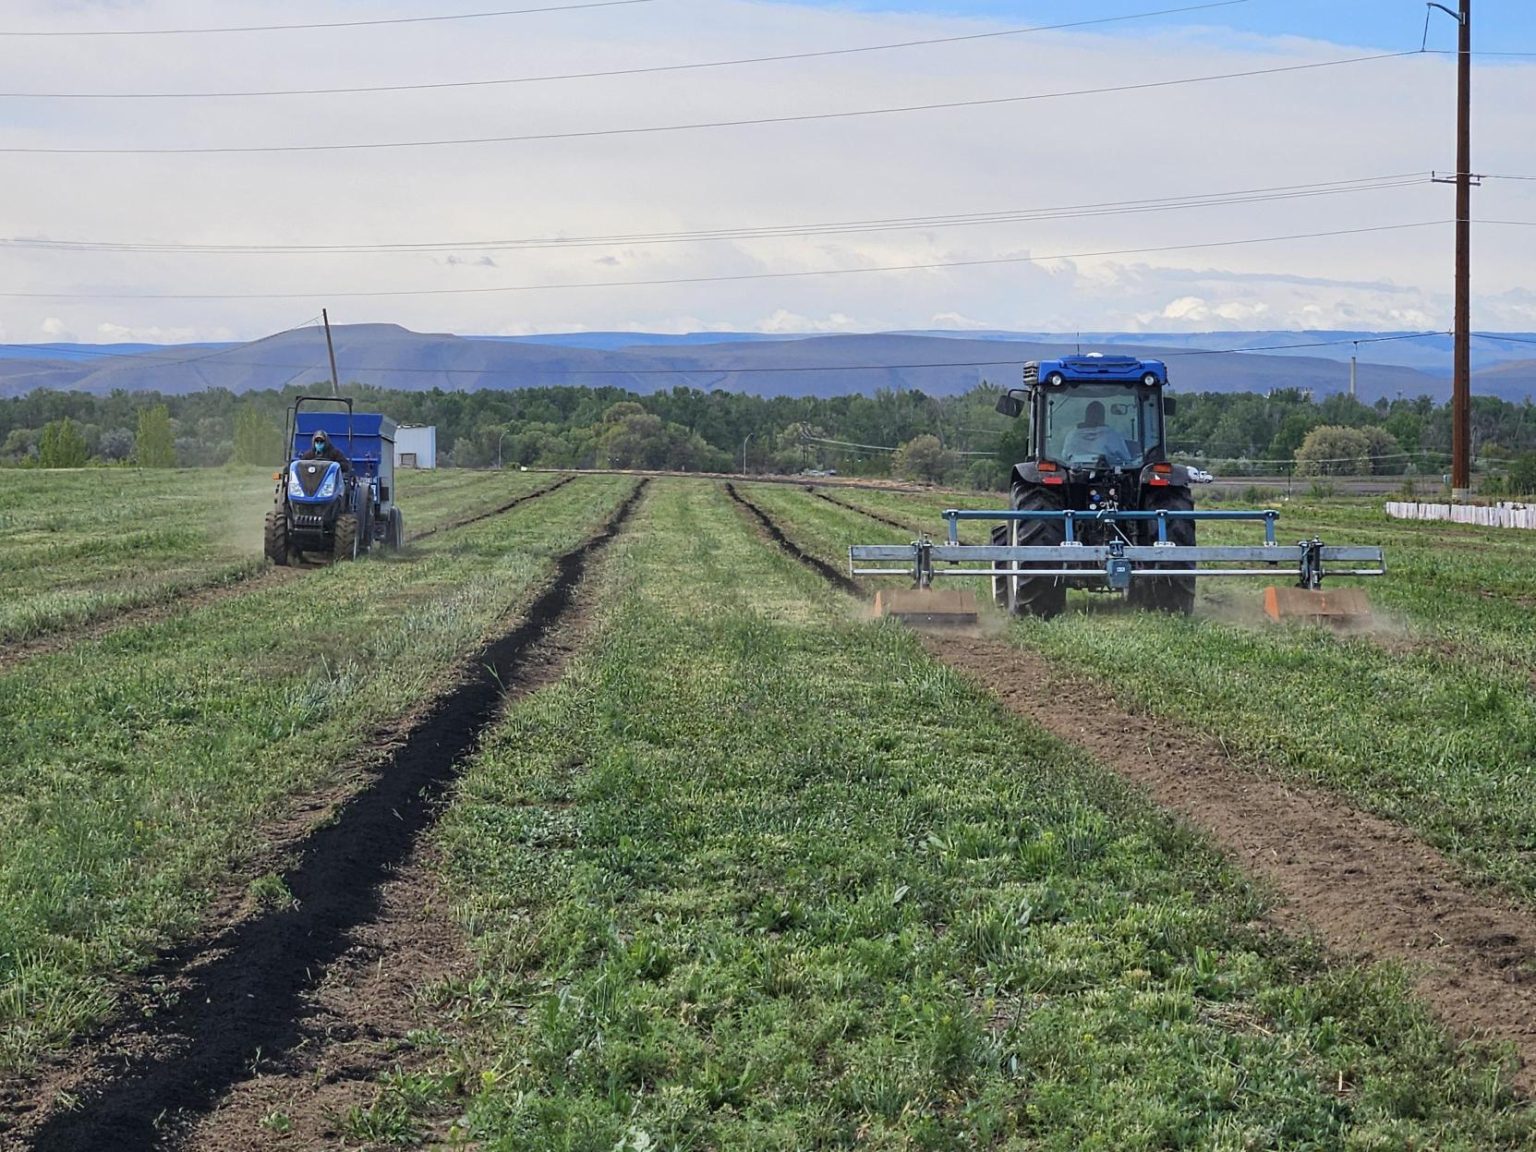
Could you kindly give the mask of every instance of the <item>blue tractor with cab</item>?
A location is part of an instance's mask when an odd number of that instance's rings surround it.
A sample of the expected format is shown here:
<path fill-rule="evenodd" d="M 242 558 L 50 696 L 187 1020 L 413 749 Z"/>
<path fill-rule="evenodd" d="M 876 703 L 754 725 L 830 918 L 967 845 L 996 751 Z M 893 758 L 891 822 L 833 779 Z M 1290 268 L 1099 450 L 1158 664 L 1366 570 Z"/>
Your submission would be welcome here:
<path fill-rule="evenodd" d="M 1211 480 L 1209 475 L 1168 460 L 1164 418 L 1174 413 L 1175 401 L 1165 394 L 1168 374 L 1162 361 L 1090 353 L 1025 364 L 1021 386 L 1002 393 L 996 410 L 1012 418 L 1029 415 L 1029 457 L 1011 468 L 1009 508 L 992 510 L 947 510 L 948 538 L 936 543 L 925 536 L 908 545 L 855 545 L 850 548 L 850 572 L 856 576 L 911 575 L 916 590 L 877 595 L 876 613 L 922 623 L 975 623 L 980 617 L 971 592 L 934 592 L 933 578 L 989 576 L 994 600 L 1011 614 L 1050 618 L 1065 612 L 1069 588 L 1116 594 L 1137 607 L 1187 616 L 1194 609 L 1196 577 L 1272 577 L 1283 564 L 1297 573 L 1297 586 L 1266 588 L 1265 612 L 1273 618 L 1349 623 L 1369 616 L 1369 605 L 1360 589 L 1322 590 L 1323 575 L 1384 575 L 1385 561 L 1380 546 L 1328 546 L 1315 536 L 1288 547 L 1276 540 L 1278 512 L 1271 510 L 1196 510 L 1191 485 Z M 1200 546 L 1196 540 L 1197 522 L 1262 522 L 1263 544 Z M 992 523 L 988 544 L 962 544 L 958 525 L 974 521 Z"/>
<path fill-rule="evenodd" d="M 287 438 L 292 458 L 278 475 L 274 508 L 265 516 L 264 553 L 276 565 L 298 564 L 306 554 L 334 561 L 353 559 L 377 544 L 396 550 L 404 544 L 403 516 L 394 502 L 395 422 L 380 414 L 355 412 L 350 398 L 300 396 L 289 411 Z M 345 463 L 308 451 L 320 432 Z M 317 410 L 319 406 L 340 406 L 345 411 Z"/>
<path fill-rule="evenodd" d="M 1190 469 L 1167 460 L 1164 417 L 1173 413 L 1174 399 L 1165 395 L 1167 371 L 1163 361 L 1090 353 L 1025 364 L 1022 389 L 1006 391 L 996 406 L 1005 416 L 1030 416 L 1030 459 L 1015 465 L 1010 478 L 1011 509 L 1048 514 L 994 526 L 993 544 L 1021 547 L 1050 547 L 1067 543 L 1067 522 L 1060 514 L 1067 511 L 1082 513 L 1075 542 L 1092 546 L 1114 541 L 1150 546 L 1162 543 L 1190 549 L 1196 544 Z M 1067 588 L 1075 581 L 1056 573 L 1015 579 L 1011 588 L 1000 575 L 994 582 L 994 597 L 1015 613 L 1051 617 L 1063 612 Z M 1132 582 L 1127 595 L 1138 606 L 1181 614 L 1193 611 L 1195 581 L 1188 575 L 1161 575 Z M 1195 564 L 1173 561 L 1144 567 L 1171 572 L 1189 572 Z M 1115 513 L 1163 512 L 1171 515 L 1119 522 Z M 1080 587 L 1102 587 L 1100 580 L 1087 573 Z"/>

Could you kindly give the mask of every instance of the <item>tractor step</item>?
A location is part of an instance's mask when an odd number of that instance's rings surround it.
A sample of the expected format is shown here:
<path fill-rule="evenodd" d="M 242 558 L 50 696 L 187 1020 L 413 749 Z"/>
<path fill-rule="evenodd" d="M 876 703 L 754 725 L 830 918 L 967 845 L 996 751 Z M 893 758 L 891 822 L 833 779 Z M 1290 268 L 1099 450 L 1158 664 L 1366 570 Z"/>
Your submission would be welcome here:
<path fill-rule="evenodd" d="M 879 590 L 875 598 L 875 616 L 888 617 L 919 627 L 950 627 L 975 625 L 979 623 L 979 614 L 975 595 L 969 590 L 949 589 L 939 590 L 929 589 Z"/>
<path fill-rule="evenodd" d="M 1265 611 L 1267 616 L 1278 622 L 1293 620 L 1321 622 L 1342 626 L 1356 625 L 1370 622 L 1372 612 L 1365 590 L 1357 588 L 1337 588 L 1324 591 L 1292 587 L 1269 586 L 1265 590 Z"/>

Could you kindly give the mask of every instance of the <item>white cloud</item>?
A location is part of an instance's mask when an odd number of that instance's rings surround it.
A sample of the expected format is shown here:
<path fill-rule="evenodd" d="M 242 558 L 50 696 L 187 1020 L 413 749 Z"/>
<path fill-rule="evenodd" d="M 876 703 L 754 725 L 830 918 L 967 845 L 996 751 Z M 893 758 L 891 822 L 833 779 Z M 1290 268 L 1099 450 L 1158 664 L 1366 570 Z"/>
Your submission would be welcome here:
<path fill-rule="evenodd" d="M 992 328 L 991 324 L 972 319 L 957 312 L 934 313 L 926 326 L 933 329 L 976 330 L 982 330 Z"/>
<path fill-rule="evenodd" d="M 428 331 L 710 330 L 817 331 L 938 326 L 1086 330 L 1142 325 L 1448 327 L 1451 231 L 1446 227 L 1175 251 L 1178 246 L 1448 219 L 1450 192 L 1439 185 L 1118 216 L 689 243 L 514 248 L 478 243 L 536 238 L 587 238 L 1037 209 L 1279 186 L 1449 167 L 1453 65 L 1430 56 L 1136 93 L 732 129 L 435 149 L 298 154 L 112 157 L 15 155 L 0 201 L 0 235 L 214 244 L 445 244 L 439 252 L 254 255 L 10 250 L 0 292 L 293 295 L 292 299 L 9 301 L 11 332 L 185 332 L 190 338 L 251 337 L 303 322 L 326 306 L 335 322 L 393 322 Z M 570 132 L 979 99 L 1314 62 L 1350 54 L 1347 46 L 1206 32 L 1066 33 L 694 72 L 432 92 L 245 100 L 19 103 L 0 136 L 10 145 L 110 147 L 350 142 Z M 135 41 L 133 53 L 111 39 L 0 43 L 10 89 L 154 91 L 408 83 L 624 68 L 951 35 L 1003 26 L 986 20 L 806 7 L 763 0 L 681 0 L 678 4 L 346 31 Z M 1485 172 L 1526 172 L 1526 111 L 1536 100 L 1536 65 L 1512 64 L 1479 72 L 1477 167 Z M 1475 261 L 1478 327 L 1533 326 L 1532 303 L 1508 295 L 1527 283 L 1536 229 L 1480 228 Z M 70 11 L 81 27 L 209 24 L 209 6 L 192 0 L 146 0 Z M 1536 220 L 1536 185 L 1489 182 L 1477 193 L 1481 217 Z M 224 0 L 216 23 L 304 21 L 314 13 L 302 0 Z M 592 281 L 674 281 L 960 261 L 964 268 L 581 289 Z M 346 296 L 350 292 L 541 286 L 578 286 L 458 295 Z M 17 26 L 60 27 L 55 2 L 22 0 Z M 370 0 L 369 16 L 421 13 L 419 2 Z M 1036 255 L 1041 263 L 976 263 Z"/>
<path fill-rule="evenodd" d="M 755 331 L 772 334 L 807 332 L 823 333 L 830 332 L 852 332 L 865 330 L 864 326 L 843 313 L 834 313 L 821 318 L 808 317 L 779 308 L 768 317 L 761 319 L 751 328 Z"/>
<path fill-rule="evenodd" d="M 100 343 L 157 343 L 170 344 L 192 342 L 201 339 L 195 329 L 184 327 L 167 327 L 157 326 L 139 327 L 103 322 L 96 327 L 95 334 Z M 205 337 L 212 340 L 229 339 L 229 333 Z"/>

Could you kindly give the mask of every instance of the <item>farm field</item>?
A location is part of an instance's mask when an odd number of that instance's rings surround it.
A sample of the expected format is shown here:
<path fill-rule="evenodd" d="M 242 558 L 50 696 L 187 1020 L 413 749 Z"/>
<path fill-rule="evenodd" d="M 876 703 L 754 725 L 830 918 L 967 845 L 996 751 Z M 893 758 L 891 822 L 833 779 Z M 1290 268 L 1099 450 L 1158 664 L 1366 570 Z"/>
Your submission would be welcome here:
<path fill-rule="evenodd" d="M 550 579 L 550 558 L 581 540 L 632 487 L 632 481 L 593 476 L 494 519 L 436 535 L 403 554 L 311 571 L 305 577 L 120 630 L 70 649 L 40 655 L 0 673 L 0 844 L 0 901 L 5 935 L 0 957 L 0 1068 L 15 1070 L 102 1016 L 115 1000 L 109 974 L 139 965 L 159 947 L 189 930 L 233 861 L 251 858 L 250 829 L 283 814 L 293 798 L 352 780 L 367 763 L 363 743 L 428 699 L 475 648 Z"/>
<path fill-rule="evenodd" d="M 1283 522 L 1387 543 L 1393 573 L 1375 588 L 1392 630 L 1355 636 L 1262 627 L 1239 608 L 1259 587 L 1215 586 L 1192 621 L 1098 609 L 1045 624 L 990 619 L 970 653 L 1014 652 L 1070 679 L 1002 690 L 931 638 L 874 620 L 838 580 L 850 542 L 908 541 L 910 532 L 791 486 L 587 475 L 484 519 L 465 522 L 557 478 L 498 475 L 456 488 L 447 473 L 402 498 L 411 531 L 443 524 L 403 553 L 320 570 L 0 667 L 0 814 L 0 1136 L 24 1147 L 159 1146 L 218 1149 L 466 1144 L 486 1148 L 1519 1148 L 1536 1141 L 1520 1038 L 1451 1024 L 1411 968 L 1314 938 L 1306 905 L 1159 805 L 1129 767 L 1132 751 L 1020 713 L 1018 695 L 1166 723 L 1192 756 L 1206 738 L 1230 752 L 1233 770 L 1338 797 L 1424 838 L 1521 925 L 1529 893 L 1531 669 L 1519 647 L 1520 577 L 1497 571 L 1512 540 L 1480 555 L 1348 505 L 1298 509 Z M 947 497 L 836 489 L 835 500 L 936 532 Z M 347 798 L 386 786 L 404 762 L 432 764 L 368 809 L 386 826 L 403 825 L 385 865 Z M 296 951 L 289 975 L 254 974 L 275 940 Z M 349 884 L 405 894 L 337 902 Z M 386 980 L 393 1004 L 344 994 Z M 224 1009 L 252 989 L 266 1008 Z"/>
<path fill-rule="evenodd" d="M 1272 627 L 1261 614 L 1261 580 L 1201 583 L 1196 618 L 1185 620 L 1128 613 L 1083 593 L 1073 593 L 1071 620 L 1014 622 L 1008 638 L 1112 688 L 1121 701 L 1217 737 L 1225 748 L 1269 768 L 1339 792 L 1379 815 L 1409 825 L 1483 881 L 1497 883 L 1524 900 L 1536 895 L 1536 695 L 1536 628 L 1529 608 L 1536 593 L 1536 541 L 1517 531 L 1495 535 L 1455 526 L 1393 523 L 1365 504 L 1294 504 L 1283 509 L 1279 533 L 1385 546 L 1390 575 L 1367 585 L 1378 615 L 1374 628 L 1342 638 L 1311 627 Z M 751 489 L 753 500 L 795 525 L 794 539 L 808 550 L 835 561 L 849 542 L 902 542 L 902 532 L 820 501 L 763 487 Z M 900 499 L 861 491 L 836 493 L 839 500 L 937 532 L 944 506 L 976 506 L 947 495 Z M 1258 526 L 1202 526 L 1202 541 L 1236 543 L 1260 539 Z M 1149 666 L 1168 673 L 1147 677 Z"/>
<path fill-rule="evenodd" d="M 247 580 L 266 569 L 261 554 L 262 519 L 272 502 L 271 470 L 245 469 L 176 471 L 108 469 L 0 470 L 0 644 L 30 640 L 142 606 L 164 603 L 192 591 Z M 413 510 L 409 533 L 427 530 L 452 518 L 494 506 L 490 501 L 549 482 L 550 478 L 525 474 L 402 472 L 399 482 L 401 497 Z"/>

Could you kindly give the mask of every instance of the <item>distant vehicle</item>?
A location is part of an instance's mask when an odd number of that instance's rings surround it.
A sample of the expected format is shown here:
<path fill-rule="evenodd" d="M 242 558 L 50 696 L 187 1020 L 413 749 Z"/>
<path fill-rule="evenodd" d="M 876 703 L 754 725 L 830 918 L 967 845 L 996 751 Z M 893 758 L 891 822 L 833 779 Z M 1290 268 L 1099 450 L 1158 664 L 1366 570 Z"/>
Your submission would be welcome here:
<path fill-rule="evenodd" d="M 324 555 L 333 561 L 353 559 L 377 542 L 396 550 L 404 545 L 403 515 L 394 503 L 395 422 L 379 414 L 354 412 L 352 399 L 300 396 L 290 410 L 288 439 L 293 457 L 277 478 L 274 509 L 265 516 L 264 553 L 277 566 L 298 563 L 306 553 Z M 316 432 L 322 432 L 346 457 L 352 468 L 348 473 L 334 460 L 302 458 Z M 344 404 L 346 412 L 304 411 L 305 405 Z"/>

